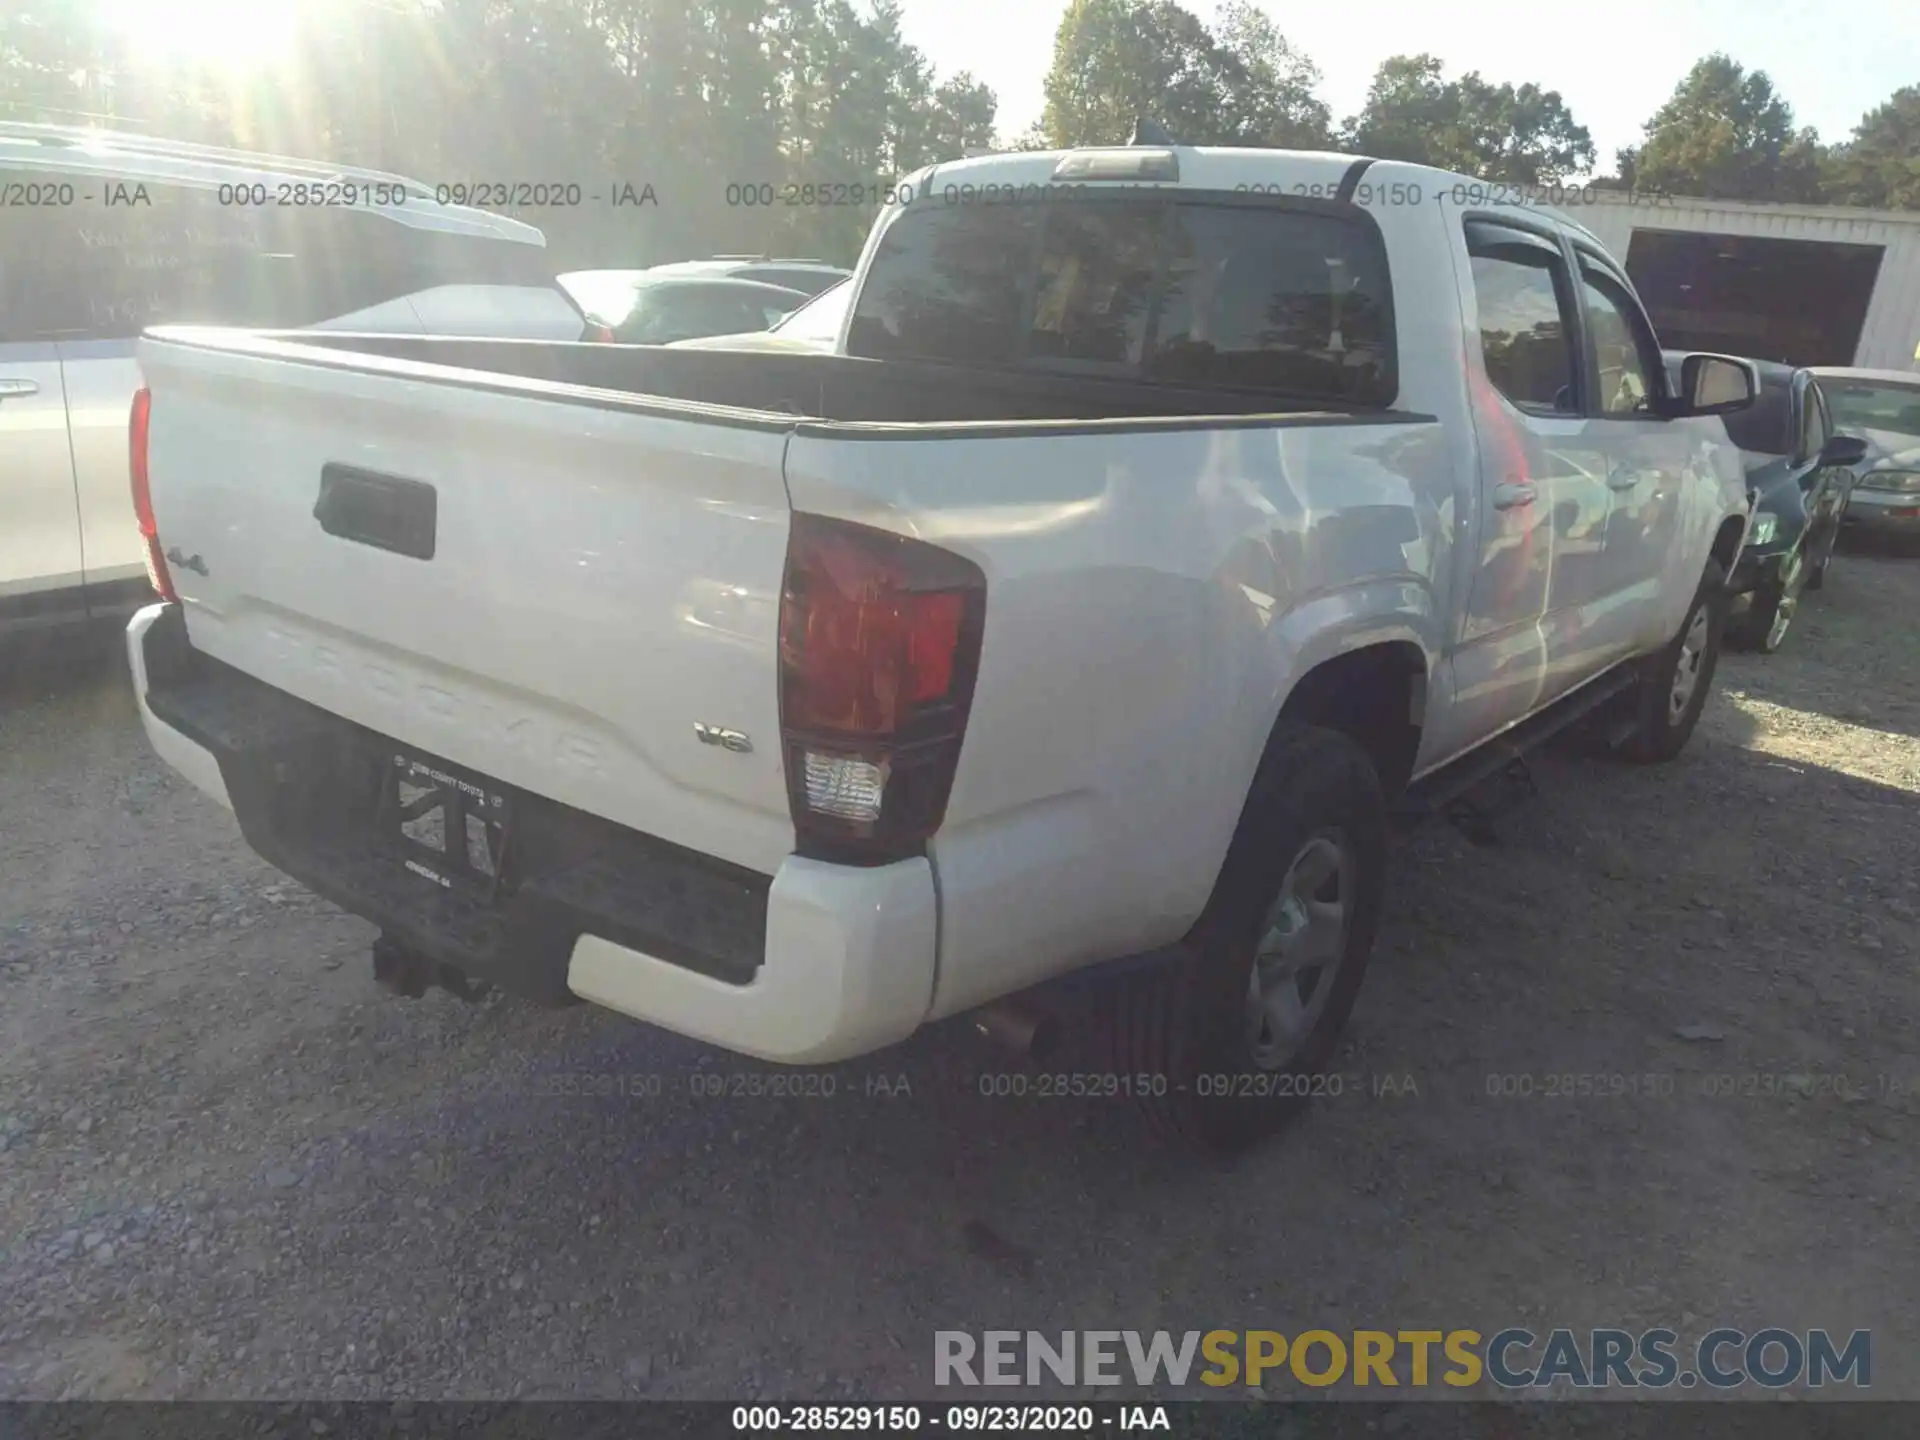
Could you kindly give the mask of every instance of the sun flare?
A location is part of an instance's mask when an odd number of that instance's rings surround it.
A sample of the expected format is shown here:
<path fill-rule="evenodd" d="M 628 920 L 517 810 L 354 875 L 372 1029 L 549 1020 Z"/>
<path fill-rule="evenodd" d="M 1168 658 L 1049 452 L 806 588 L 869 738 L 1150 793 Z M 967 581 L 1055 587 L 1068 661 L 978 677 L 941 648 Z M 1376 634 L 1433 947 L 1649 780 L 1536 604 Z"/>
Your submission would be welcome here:
<path fill-rule="evenodd" d="M 270 64 L 292 53 L 298 34 L 301 5 L 292 0 L 100 0 L 100 15 L 107 25 L 131 44 L 135 57 L 157 61 L 196 61 L 224 69 L 245 71 Z"/>

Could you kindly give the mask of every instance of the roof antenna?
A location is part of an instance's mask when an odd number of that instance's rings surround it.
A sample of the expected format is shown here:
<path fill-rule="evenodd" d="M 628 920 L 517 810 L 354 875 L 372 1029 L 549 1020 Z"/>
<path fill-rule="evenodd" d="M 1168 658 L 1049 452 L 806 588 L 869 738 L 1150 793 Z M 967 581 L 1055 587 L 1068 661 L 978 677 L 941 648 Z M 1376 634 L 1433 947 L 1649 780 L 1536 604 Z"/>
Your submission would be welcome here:
<path fill-rule="evenodd" d="M 1131 138 L 1128 142 L 1129 146 L 1174 146 L 1179 143 L 1173 136 L 1166 126 L 1153 119 L 1143 116 L 1138 118 Z"/>

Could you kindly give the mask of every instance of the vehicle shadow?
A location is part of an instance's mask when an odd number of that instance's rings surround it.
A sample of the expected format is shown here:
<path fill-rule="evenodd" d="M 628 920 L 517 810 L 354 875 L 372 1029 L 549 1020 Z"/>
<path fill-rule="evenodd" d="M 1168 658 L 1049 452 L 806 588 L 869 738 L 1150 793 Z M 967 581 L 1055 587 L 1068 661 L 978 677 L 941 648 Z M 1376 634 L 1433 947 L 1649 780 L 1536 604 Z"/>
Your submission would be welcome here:
<path fill-rule="evenodd" d="M 95 683 L 117 670 L 125 674 L 124 626 L 108 624 L 74 626 L 43 630 L 27 630 L 0 636 L 0 707 L 47 698 Z"/>
<path fill-rule="evenodd" d="M 864 1061 L 808 1073 L 760 1066 L 612 1019 L 571 1048 L 531 1060 L 534 1074 L 659 1076 L 659 1094 L 463 1104 L 447 1143 L 449 1185 L 468 1214 L 455 1243 L 522 1269 L 545 1256 L 556 1302 L 570 1273 L 621 1301 L 560 1368 L 531 1343 L 512 1368 L 555 1393 L 612 1385 L 634 1346 L 664 1356 L 658 1389 L 676 1395 L 931 1395 L 935 1330 L 1342 1326 L 1413 1314 L 1578 1324 L 1745 1315 L 1739 1295 L 1791 1296 L 1772 1324 L 1837 1313 L 1890 1319 L 1905 1299 L 1875 1256 L 1900 1241 L 1869 1197 L 1906 1192 L 1906 1150 L 1860 1138 L 1912 1139 L 1905 1109 L 1812 1093 L 1796 1111 L 1706 1093 L 1718 1073 L 1897 1074 L 1920 1052 L 1920 979 L 1888 957 L 1920 951 L 1920 882 L 1896 858 L 1920 847 L 1913 793 L 1812 765 L 1787 766 L 1715 736 L 1668 768 L 1540 761 L 1538 797 L 1502 821 L 1493 847 L 1476 846 L 1439 824 L 1399 849 L 1374 969 L 1337 1070 L 1345 1083 L 1282 1137 L 1233 1160 L 1208 1157 L 1145 1138 L 1127 1101 L 1074 1099 L 950 1023 Z M 1631 1076 L 1645 1091 L 1588 1104 L 1500 1092 L 1494 1077 Z M 1887 1392 L 1920 1393 L 1920 1370 L 1875 1375 Z M 1801 1186 L 1808 1172 L 1845 1176 L 1839 1187 Z"/>

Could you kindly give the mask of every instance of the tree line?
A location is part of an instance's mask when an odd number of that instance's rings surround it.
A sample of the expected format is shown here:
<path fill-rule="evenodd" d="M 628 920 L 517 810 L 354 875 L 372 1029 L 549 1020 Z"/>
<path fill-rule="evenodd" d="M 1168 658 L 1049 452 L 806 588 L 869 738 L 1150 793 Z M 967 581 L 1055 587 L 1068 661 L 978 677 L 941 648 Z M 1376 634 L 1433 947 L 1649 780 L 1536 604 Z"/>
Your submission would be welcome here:
<path fill-rule="evenodd" d="M 1070 0 L 1058 28 L 1041 121 L 1020 135 L 996 134 L 997 97 L 968 73 L 944 76 L 903 36 L 897 0 L 343 0 L 301 13 L 299 43 L 272 67 L 249 75 L 188 58 L 152 66 L 99 20 L 91 0 L 23 0 L 0 14 L 0 117 L 129 126 L 173 138 L 320 158 L 450 184 L 528 181 L 579 202 L 523 214 L 546 229 L 560 264 L 624 266 L 726 250 L 852 259 L 888 179 L 972 151 L 1124 142 L 1140 116 L 1157 118 L 1185 143 L 1340 149 L 1436 165 L 1504 183 L 1548 185 L 1600 169 L 1593 141 L 1557 91 L 1446 73 L 1433 55 L 1394 55 L 1380 63 L 1360 113 L 1338 121 L 1316 93 L 1321 74 L 1259 7 L 1232 0 L 1209 26 L 1174 0 Z M 1717 198 L 1920 209 L 1920 85 L 1906 87 L 1864 115 L 1850 137 L 1830 145 L 1802 126 L 1768 77 L 1718 53 L 1698 61 L 1597 184 Z"/>
<path fill-rule="evenodd" d="M 1598 169 L 1595 143 L 1556 90 L 1487 81 L 1475 71 L 1447 79 L 1441 60 L 1427 54 L 1391 56 L 1379 64 L 1360 112 L 1337 123 L 1316 94 L 1319 70 L 1248 0 L 1225 4 L 1212 30 L 1174 0 L 1071 0 L 1058 32 L 1042 120 L 1016 142 L 1029 148 L 1124 141 L 1134 115 L 1153 114 L 1185 143 L 1328 148 L 1426 164 L 1515 185 L 1548 185 Z M 1699 59 L 1644 126 L 1641 143 L 1616 151 L 1611 171 L 1592 183 L 1613 188 L 1646 187 L 1679 195 L 1761 202 L 1826 203 L 1888 209 L 1920 209 L 1920 85 L 1907 86 L 1864 115 L 1848 139 L 1828 146 L 1812 129 L 1796 126 L 1791 107 L 1762 70 L 1749 71 L 1725 54 Z"/>
<path fill-rule="evenodd" d="M 860 8 L 846 0 L 338 0 L 302 11 L 298 42 L 272 67 L 247 76 L 191 60 L 150 67 L 81 0 L 25 0 L 0 15 L 0 118 L 110 124 L 181 140 L 325 159 L 459 188 L 524 182 L 549 199 L 544 209 L 488 204 L 541 225 L 560 264 L 618 268 L 723 251 L 852 258 L 870 226 L 881 182 L 934 161 L 993 146 L 995 96 L 965 73 L 943 77 L 902 35 L 895 0 Z"/>

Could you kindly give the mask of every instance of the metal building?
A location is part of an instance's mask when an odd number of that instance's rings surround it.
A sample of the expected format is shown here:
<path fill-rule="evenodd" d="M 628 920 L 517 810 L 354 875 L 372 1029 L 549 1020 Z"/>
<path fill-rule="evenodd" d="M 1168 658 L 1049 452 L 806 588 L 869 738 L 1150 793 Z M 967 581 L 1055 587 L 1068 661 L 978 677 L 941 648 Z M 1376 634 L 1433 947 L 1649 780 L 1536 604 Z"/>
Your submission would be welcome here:
<path fill-rule="evenodd" d="M 1666 346 L 1707 349 L 1803 365 L 1846 365 L 1897 370 L 1920 369 L 1920 213 L 1683 199 L 1653 203 L 1590 190 L 1591 202 L 1557 207 L 1590 230 L 1617 256 L 1623 258 Z"/>

